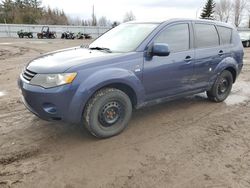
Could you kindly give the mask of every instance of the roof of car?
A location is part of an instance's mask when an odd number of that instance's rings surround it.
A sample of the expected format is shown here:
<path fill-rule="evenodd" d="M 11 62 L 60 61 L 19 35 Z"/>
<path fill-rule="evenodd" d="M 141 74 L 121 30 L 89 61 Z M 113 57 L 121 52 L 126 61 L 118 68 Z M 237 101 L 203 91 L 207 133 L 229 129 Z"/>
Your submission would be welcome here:
<path fill-rule="evenodd" d="M 171 19 L 163 21 L 131 21 L 127 23 L 140 23 L 155 24 L 159 24 L 176 22 L 185 21 L 201 22 L 206 23 L 212 23 L 217 25 L 226 26 L 224 27 L 236 28 L 233 25 L 226 23 L 218 21 L 205 19 L 196 19 L 180 18 L 173 18 L 175 19 Z"/>

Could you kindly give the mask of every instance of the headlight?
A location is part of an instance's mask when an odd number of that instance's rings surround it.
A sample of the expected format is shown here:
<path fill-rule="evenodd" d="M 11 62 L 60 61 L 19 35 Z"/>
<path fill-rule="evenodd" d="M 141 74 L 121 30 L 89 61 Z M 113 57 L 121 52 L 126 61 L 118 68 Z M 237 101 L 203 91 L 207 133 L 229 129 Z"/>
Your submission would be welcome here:
<path fill-rule="evenodd" d="M 37 74 L 31 79 L 30 84 L 35 85 L 37 85 L 45 88 L 49 88 L 72 83 L 75 78 L 77 74 L 78 73 L 64 73 L 60 74 Z"/>

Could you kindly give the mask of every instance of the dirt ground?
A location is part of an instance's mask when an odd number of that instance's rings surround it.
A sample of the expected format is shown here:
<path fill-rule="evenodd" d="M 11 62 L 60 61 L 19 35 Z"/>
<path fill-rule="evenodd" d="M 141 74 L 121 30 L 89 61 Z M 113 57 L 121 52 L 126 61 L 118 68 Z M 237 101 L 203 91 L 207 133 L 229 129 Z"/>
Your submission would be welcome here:
<path fill-rule="evenodd" d="M 109 139 L 99 140 L 94 138 L 75 125 L 70 125 L 61 123 L 47 122 L 39 119 L 26 110 L 20 99 L 20 94 L 16 82 L 20 72 L 27 62 L 42 53 L 63 48 L 79 45 L 86 42 L 79 40 L 56 40 L 0 39 L 0 187 L 12 187 L 31 188 L 35 187 L 72 188 L 84 187 L 109 188 L 131 187 L 140 188 L 164 187 L 171 188 L 245 188 L 250 187 L 250 49 L 245 51 L 245 64 L 242 73 L 237 81 L 229 98 L 223 103 L 217 104 L 209 102 L 203 94 L 135 111 L 129 126 L 122 134 Z"/>

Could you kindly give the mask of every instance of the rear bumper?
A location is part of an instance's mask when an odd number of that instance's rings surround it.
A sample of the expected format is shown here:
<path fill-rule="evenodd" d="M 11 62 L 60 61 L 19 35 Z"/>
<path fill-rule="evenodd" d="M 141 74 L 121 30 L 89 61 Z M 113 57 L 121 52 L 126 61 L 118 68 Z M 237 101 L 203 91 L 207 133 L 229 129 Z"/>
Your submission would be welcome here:
<path fill-rule="evenodd" d="M 238 71 L 237 78 L 241 72 L 243 68 L 243 64 L 244 63 L 240 64 L 238 68 Z"/>

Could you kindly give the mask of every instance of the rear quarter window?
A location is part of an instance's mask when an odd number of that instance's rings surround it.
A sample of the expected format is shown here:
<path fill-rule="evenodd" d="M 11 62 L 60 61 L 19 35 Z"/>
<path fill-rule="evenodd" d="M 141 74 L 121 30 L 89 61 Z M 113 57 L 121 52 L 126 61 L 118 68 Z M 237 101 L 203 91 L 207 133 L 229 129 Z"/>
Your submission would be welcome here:
<path fill-rule="evenodd" d="M 219 46 L 219 38 L 218 33 L 214 25 L 206 24 L 197 24 L 196 22 L 195 26 L 196 40 L 196 47 L 199 48 L 205 48 L 210 47 Z"/>
<path fill-rule="evenodd" d="M 230 28 L 225 27 L 221 26 L 217 26 L 218 31 L 221 39 L 221 43 L 222 45 L 231 44 L 232 40 L 232 29 Z"/>

